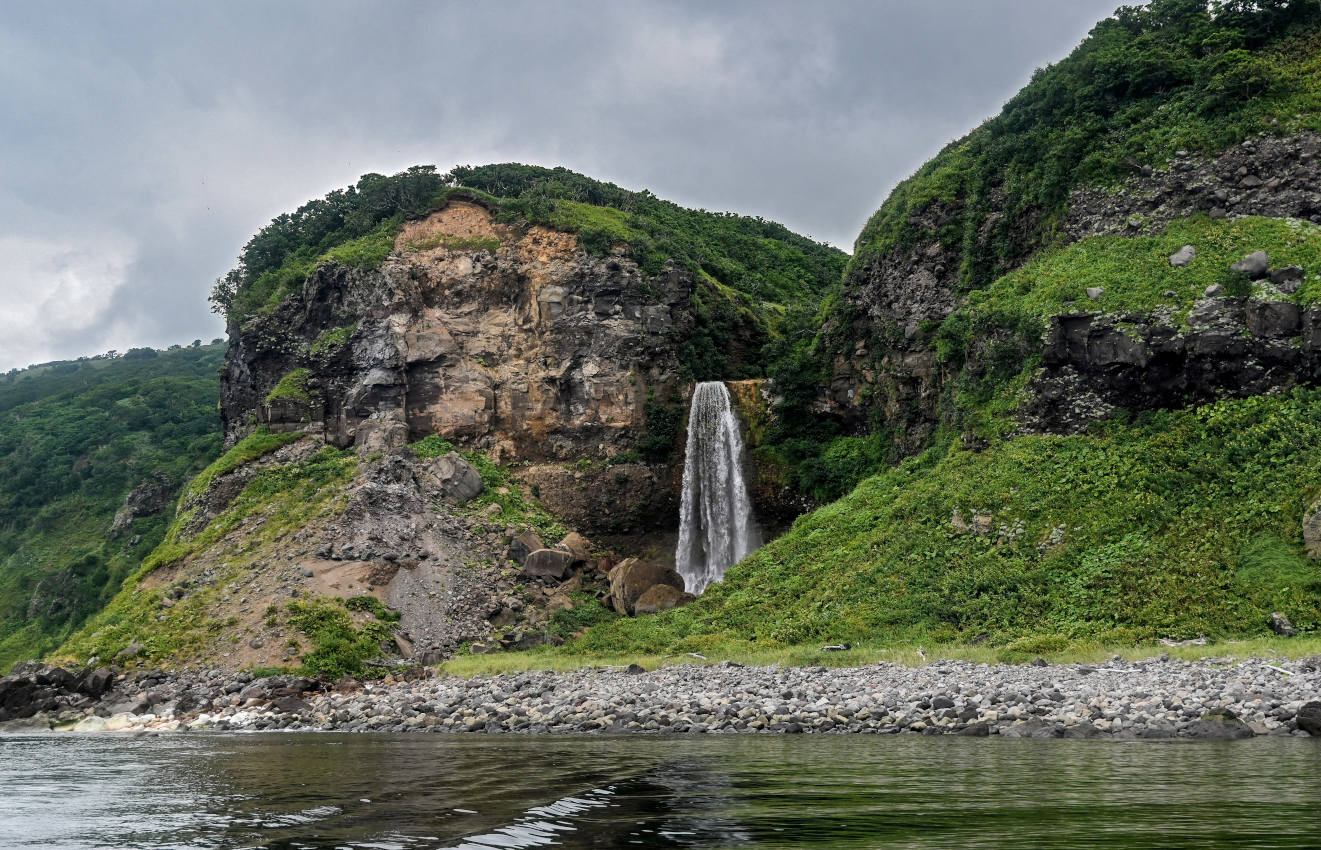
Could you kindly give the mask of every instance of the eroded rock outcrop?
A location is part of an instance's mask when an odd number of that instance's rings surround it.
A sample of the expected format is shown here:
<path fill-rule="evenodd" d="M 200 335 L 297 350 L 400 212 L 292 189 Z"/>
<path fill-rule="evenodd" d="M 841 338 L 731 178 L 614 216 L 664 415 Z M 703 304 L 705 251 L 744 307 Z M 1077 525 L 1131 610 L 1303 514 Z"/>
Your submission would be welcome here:
<path fill-rule="evenodd" d="M 425 219 L 408 223 L 395 241 L 395 252 L 375 271 L 326 264 L 307 278 L 301 294 L 231 330 L 231 344 L 223 377 L 222 406 L 227 441 L 232 443 L 260 424 L 277 431 L 305 430 L 334 445 L 382 452 L 435 433 L 461 447 L 484 450 L 498 461 L 546 464 L 630 458 L 646 428 L 646 398 L 672 398 L 679 385 L 677 347 L 691 326 L 692 276 L 675 268 L 650 278 L 625 257 L 595 257 L 580 249 L 575 235 L 538 226 L 516 227 L 495 222 L 485 207 L 456 199 Z M 575 483 L 608 495 L 614 510 L 606 525 L 616 530 L 658 514 L 658 472 L 635 462 L 606 467 L 603 463 L 576 469 Z M 578 498 L 556 498 L 563 488 L 548 480 L 542 495 L 552 509 L 571 513 Z"/>
<path fill-rule="evenodd" d="M 1067 314 L 1052 318 L 1044 345 L 1043 368 L 1030 384 L 1031 398 L 1021 418 L 1029 430 L 1055 433 L 1077 433 L 1121 407 L 1134 411 L 1206 402 L 1221 396 L 1245 397 L 1321 380 L 1321 313 L 1284 301 L 1269 301 L 1240 297 L 1215 297 L 1198 300 L 1183 327 L 1168 311 L 1117 315 Z"/>
<path fill-rule="evenodd" d="M 1054 317 L 1039 347 L 1022 355 L 1045 352 L 1046 368 L 1036 385 L 1040 393 L 1027 417 L 1030 429 L 1071 431 L 1119 406 L 1136 408 L 1196 402 L 1227 391 L 1243 395 L 1317 379 L 1311 315 L 1282 300 L 1213 297 L 1224 293 L 1209 292 L 1184 328 L 1159 313 L 1115 316 L 1077 312 Z M 849 325 L 828 328 L 836 337 L 857 340 L 836 354 L 821 413 L 839 418 L 853 430 L 866 431 L 869 415 L 886 420 L 901 454 L 922 449 L 942 418 L 942 400 L 961 367 L 940 360 L 933 335 L 940 324 L 965 302 L 961 266 L 965 245 L 941 235 L 960 212 L 937 199 L 910 225 L 920 238 L 851 271 L 846 286 Z M 1171 221 L 1202 213 L 1212 217 L 1261 216 L 1321 222 L 1321 135 L 1306 132 L 1292 137 L 1255 137 L 1209 158 L 1181 152 L 1166 164 L 1134 164 L 1135 175 L 1116 186 L 1075 188 L 1059 232 L 1065 243 L 1103 234 L 1141 235 L 1161 232 Z M 1004 190 L 995 190 L 986 201 L 991 211 L 977 238 L 987 240 L 1006 229 L 1030 232 L 1039 225 L 1029 216 L 1012 223 L 996 210 L 1005 208 Z M 1303 270 L 1280 269 L 1256 275 L 1286 295 L 1297 291 Z M 1001 258 L 1012 269 L 1033 255 L 1027 250 L 1018 258 Z M 988 354 L 998 340 L 988 336 L 984 347 Z M 1192 260 L 1175 254 L 1176 265 Z"/>

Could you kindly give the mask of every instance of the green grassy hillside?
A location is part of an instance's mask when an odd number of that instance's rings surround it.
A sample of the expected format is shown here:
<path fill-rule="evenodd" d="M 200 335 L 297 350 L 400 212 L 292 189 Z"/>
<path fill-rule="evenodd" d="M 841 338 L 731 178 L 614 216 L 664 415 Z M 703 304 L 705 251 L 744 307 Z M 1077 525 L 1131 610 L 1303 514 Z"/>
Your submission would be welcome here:
<path fill-rule="evenodd" d="M 772 646 L 813 641 L 966 643 L 984 634 L 992 645 L 1036 653 L 1065 647 L 1072 641 L 1117 642 L 1266 633 L 1269 613 L 1282 610 L 1302 632 L 1321 629 L 1321 567 L 1302 556 L 1300 521 L 1306 506 L 1321 492 L 1321 390 L 1301 390 L 1285 395 L 1219 402 L 1199 409 L 1152 413 L 1131 424 L 1107 423 L 1088 435 L 1022 437 L 981 452 L 939 447 L 866 481 L 848 496 L 797 521 L 790 532 L 740 563 L 693 605 L 657 617 L 619 621 L 597 628 L 575 647 L 581 652 L 676 652 L 747 642 Z"/>
<path fill-rule="evenodd" d="M 0 567 L 0 671 L 19 659 L 38 657 L 59 644 L 74 628 L 115 594 L 123 580 L 160 541 L 169 522 L 169 513 L 137 519 L 119 538 L 109 539 L 106 532 L 130 490 L 160 472 L 179 487 L 213 457 L 220 447 L 217 372 L 225 350 L 220 344 L 167 350 L 135 349 L 121 357 L 53 363 L 0 376 Z"/>

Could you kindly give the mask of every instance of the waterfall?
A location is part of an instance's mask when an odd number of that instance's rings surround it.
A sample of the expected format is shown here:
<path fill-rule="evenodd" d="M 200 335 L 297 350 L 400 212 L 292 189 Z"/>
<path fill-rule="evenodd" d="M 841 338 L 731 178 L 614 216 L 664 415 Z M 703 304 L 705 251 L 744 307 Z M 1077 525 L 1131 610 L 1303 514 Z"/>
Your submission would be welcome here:
<path fill-rule="evenodd" d="M 738 420 L 732 408 L 729 392 L 722 382 L 702 382 L 695 387 L 690 408 L 682 489 L 680 534 L 676 555 L 676 565 L 689 593 L 701 594 L 710 583 L 721 580 L 726 569 L 757 548 L 760 542 L 742 472 L 743 448 Z"/>

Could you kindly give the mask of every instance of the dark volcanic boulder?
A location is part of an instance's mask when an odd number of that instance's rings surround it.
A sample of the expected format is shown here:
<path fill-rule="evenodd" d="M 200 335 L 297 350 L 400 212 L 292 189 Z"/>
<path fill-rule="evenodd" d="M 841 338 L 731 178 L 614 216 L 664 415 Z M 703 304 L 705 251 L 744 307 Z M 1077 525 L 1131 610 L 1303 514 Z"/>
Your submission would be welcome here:
<path fill-rule="evenodd" d="M 40 688 L 33 680 L 25 676 L 11 676 L 0 677 L 0 721 L 33 716 L 39 709 Z"/>
<path fill-rule="evenodd" d="M 1185 731 L 1187 737 L 1206 740 L 1236 740 L 1254 737 L 1254 731 L 1229 710 L 1204 713 L 1202 718 L 1189 725 Z"/>
<path fill-rule="evenodd" d="M 460 505 L 479 495 L 483 489 L 483 483 L 477 470 L 454 451 L 434 460 L 427 466 L 423 483 L 436 492 L 442 500 L 455 505 Z"/>
<path fill-rule="evenodd" d="M 1300 729 L 1315 737 L 1321 737 L 1321 701 L 1312 701 L 1303 705 L 1297 714 L 1295 722 Z"/>
<path fill-rule="evenodd" d="M 558 580 L 564 578 L 570 569 L 578 560 L 573 554 L 556 549 L 539 549 L 528 554 L 522 566 L 522 574 L 529 577 L 550 578 Z"/>
<path fill-rule="evenodd" d="M 514 535 L 509 544 L 506 557 L 522 565 L 526 560 L 528 555 L 533 552 L 545 548 L 538 535 L 529 529 Z"/>
<path fill-rule="evenodd" d="M 115 680 L 115 675 L 110 669 L 103 668 L 90 669 L 83 673 L 76 685 L 76 691 L 92 698 L 99 698 L 112 688 Z"/>

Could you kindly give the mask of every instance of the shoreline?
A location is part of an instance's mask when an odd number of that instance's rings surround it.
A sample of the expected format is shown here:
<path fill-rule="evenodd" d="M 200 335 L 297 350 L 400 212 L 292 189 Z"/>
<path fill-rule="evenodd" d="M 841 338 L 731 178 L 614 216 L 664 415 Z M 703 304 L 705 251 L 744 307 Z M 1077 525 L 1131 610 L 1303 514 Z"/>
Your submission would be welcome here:
<path fill-rule="evenodd" d="M 421 669 L 375 681 L 326 683 L 291 675 L 256 678 L 249 673 L 141 671 L 106 682 L 106 669 L 76 674 L 43 665 L 22 665 L 19 673 L 0 679 L 0 706 L 13 713 L 16 693 L 27 687 L 37 707 L 29 716 L 0 722 L 0 734 L 44 732 L 158 732 L 214 730 L 527 734 L 909 734 L 1129 740 L 1180 738 L 1226 740 L 1260 736 L 1321 737 L 1321 659 L 1159 659 L 1132 661 L 1116 658 L 1104 663 L 1010 665 L 941 660 L 916 667 L 884 662 L 864 667 L 753 667 L 731 662 L 617 670 L 534 671 L 463 678 Z"/>

